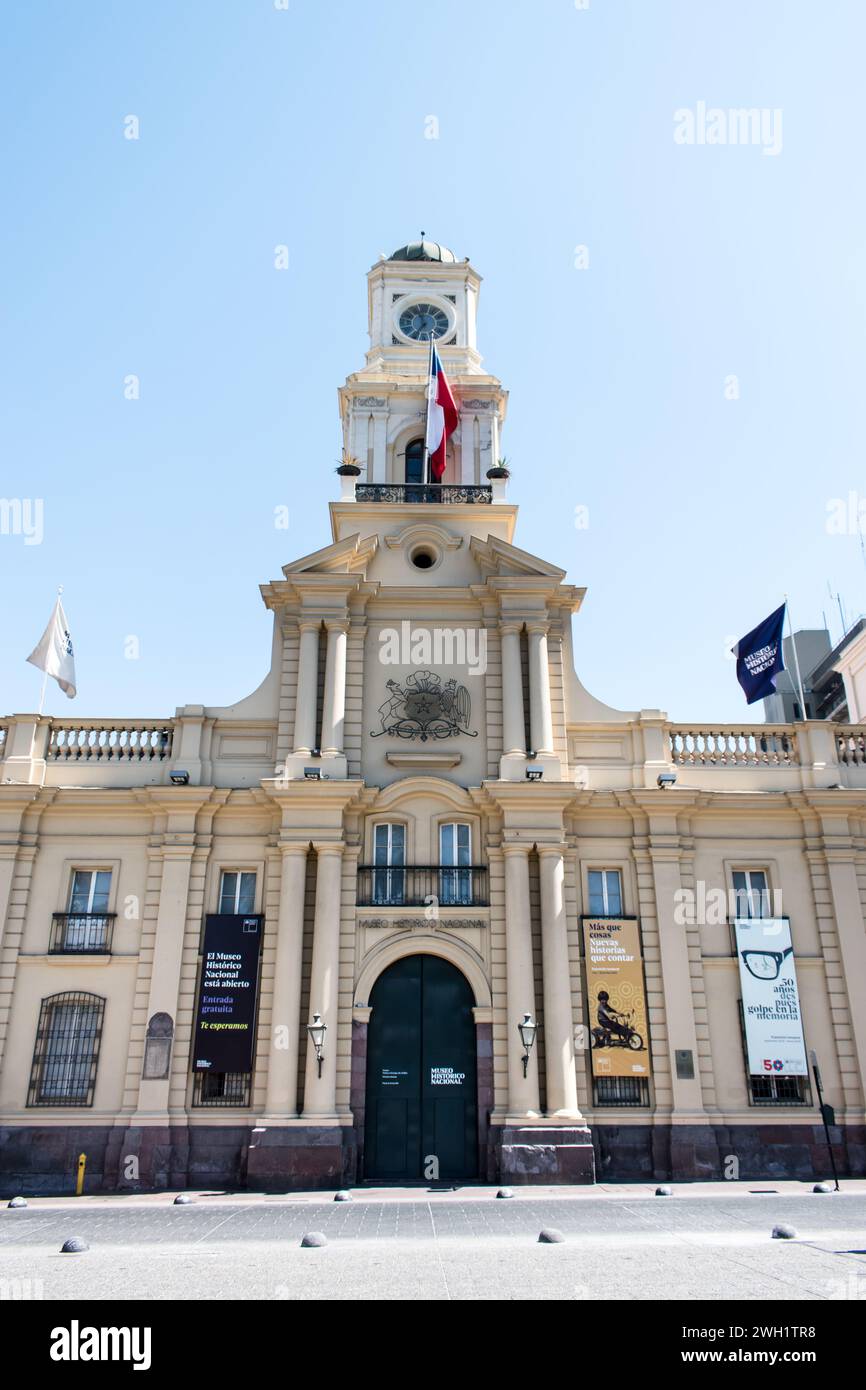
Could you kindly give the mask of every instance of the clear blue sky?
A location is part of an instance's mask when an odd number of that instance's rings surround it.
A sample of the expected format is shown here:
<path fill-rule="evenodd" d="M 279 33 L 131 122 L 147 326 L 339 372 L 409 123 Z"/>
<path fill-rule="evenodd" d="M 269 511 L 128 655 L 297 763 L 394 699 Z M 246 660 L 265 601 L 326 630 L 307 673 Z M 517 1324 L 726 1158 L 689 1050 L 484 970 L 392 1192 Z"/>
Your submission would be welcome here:
<path fill-rule="evenodd" d="M 335 388 L 364 361 L 367 268 L 424 228 L 484 275 L 478 332 L 486 363 L 512 393 L 503 447 L 514 468 L 509 499 L 521 504 L 518 544 L 557 563 L 589 591 L 575 629 L 578 673 L 592 692 L 617 707 L 665 707 L 675 719 L 750 719 L 724 648 L 789 595 L 797 625 L 841 624 L 827 586 L 842 593 L 849 619 L 866 608 L 866 573 L 858 534 L 827 535 L 827 503 L 866 486 L 864 458 L 866 239 L 863 78 L 866 8 L 859 0 L 594 0 L 582 11 L 570 0 L 440 0 L 434 5 L 291 0 L 285 12 L 268 0 L 45 0 L 4 10 L 2 290 L 0 497 L 45 499 L 43 544 L 0 534 L 2 711 L 36 709 L 41 676 L 23 660 L 41 635 L 60 582 L 76 648 L 79 697 L 70 703 L 51 681 L 46 710 L 85 715 L 170 715 L 179 703 L 229 703 L 255 688 L 269 664 L 270 623 L 256 586 L 330 539 L 327 516 L 340 440 Z M 674 110 L 708 106 L 782 109 L 783 150 L 674 143 Z M 290 271 L 273 270 L 273 247 L 288 244 Z M 124 400 L 124 377 L 140 376 L 141 400 Z M 291 507 L 289 531 L 274 529 L 274 507 Z M 124 117 L 140 118 L 140 140 L 124 139 Z M 575 246 L 589 247 L 589 269 L 575 269 Z M 589 506 L 589 530 L 573 526 L 578 505 Z M 424 139 L 427 116 L 439 118 L 439 140 Z M 127 637 L 140 639 L 140 659 L 125 659 Z M 739 400 L 725 399 L 728 376 L 739 378 Z"/>

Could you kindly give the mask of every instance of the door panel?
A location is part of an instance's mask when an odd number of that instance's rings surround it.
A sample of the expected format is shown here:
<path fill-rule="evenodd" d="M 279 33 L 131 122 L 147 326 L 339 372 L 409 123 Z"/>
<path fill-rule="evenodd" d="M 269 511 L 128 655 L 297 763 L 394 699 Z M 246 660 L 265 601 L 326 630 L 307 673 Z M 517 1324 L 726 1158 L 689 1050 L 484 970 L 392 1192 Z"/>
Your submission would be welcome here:
<path fill-rule="evenodd" d="M 472 1010 L 474 999 L 467 981 L 457 969 L 438 957 L 419 955 L 403 959 L 381 974 L 371 994 L 371 1019 L 368 1037 L 367 1096 L 365 1130 L 365 1176 L 389 1180 L 417 1180 L 429 1175 L 424 1170 L 431 1156 L 437 1157 L 442 1180 L 477 1176 L 477 1117 L 475 1031 Z"/>

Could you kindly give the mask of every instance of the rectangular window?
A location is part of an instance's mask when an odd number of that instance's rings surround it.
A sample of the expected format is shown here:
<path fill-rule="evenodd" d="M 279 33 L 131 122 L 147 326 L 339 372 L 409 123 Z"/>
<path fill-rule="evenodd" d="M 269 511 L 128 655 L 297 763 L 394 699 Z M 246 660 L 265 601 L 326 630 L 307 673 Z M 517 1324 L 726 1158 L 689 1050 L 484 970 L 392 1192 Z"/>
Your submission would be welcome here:
<path fill-rule="evenodd" d="M 108 910 L 111 881 L 111 870 L 75 870 L 72 875 L 67 914 L 55 914 L 55 931 L 52 941 L 52 952 L 100 952 L 107 949 L 109 932 Z"/>
<path fill-rule="evenodd" d="M 809 1103 L 809 1091 L 807 1078 L 799 1076 L 749 1076 L 751 1099 L 754 1104 L 765 1104 L 788 1105 L 795 1104 L 804 1105 Z"/>
<path fill-rule="evenodd" d="M 247 1073 L 200 1072 L 195 1074 L 193 1100 L 194 1106 L 226 1107 L 246 1107 L 250 1104 L 251 1075 Z"/>
<path fill-rule="evenodd" d="M 81 993 L 63 993 L 43 1000 L 37 1030 L 27 1105 L 74 1106 L 92 1106 L 105 1003 L 102 997 Z"/>
<path fill-rule="evenodd" d="M 762 870 L 733 871 L 732 878 L 735 896 L 737 918 L 746 919 L 768 918 L 772 916 L 766 872 Z"/>
<path fill-rule="evenodd" d="M 75 870 L 72 877 L 69 905 L 69 913 L 104 913 L 108 910 L 111 875 L 110 870 Z"/>
<path fill-rule="evenodd" d="M 219 914 L 252 914 L 255 910 L 256 875 L 255 871 L 223 871 L 221 878 L 219 904 Z"/>
<path fill-rule="evenodd" d="M 591 916 L 621 916 L 623 911 L 622 900 L 621 876 L 619 870 L 590 870 L 588 874 L 589 904 L 588 911 Z"/>
<path fill-rule="evenodd" d="M 448 823 L 440 826 L 440 868 L 439 899 L 442 906 L 469 905 L 472 901 L 471 848 L 471 833 L 469 823 Z"/>
<path fill-rule="evenodd" d="M 373 902 L 377 905 L 403 905 L 405 896 L 405 826 L 399 823 L 377 824 L 374 830 Z"/>
<path fill-rule="evenodd" d="M 598 1077 L 593 1080 L 593 1102 L 595 1106 L 623 1106 L 640 1107 L 649 1105 L 649 1079 L 637 1077 Z"/>

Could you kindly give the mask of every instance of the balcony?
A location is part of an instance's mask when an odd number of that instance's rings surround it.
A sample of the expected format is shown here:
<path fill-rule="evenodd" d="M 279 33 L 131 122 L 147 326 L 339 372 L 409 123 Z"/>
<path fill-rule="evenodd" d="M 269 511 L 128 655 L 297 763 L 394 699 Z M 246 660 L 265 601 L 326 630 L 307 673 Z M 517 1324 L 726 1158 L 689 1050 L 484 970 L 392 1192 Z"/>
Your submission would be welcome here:
<path fill-rule="evenodd" d="M 424 907 L 435 901 L 443 908 L 472 906 L 479 907 L 489 905 L 487 866 L 448 867 L 444 866 L 416 866 L 396 867 L 368 865 L 358 867 L 357 905 L 361 907 Z"/>
<path fill-rule="evenodd" d="M 103 955 L 110 954 L 115 913 L 57 913 L 53 914 L 49 954 L 86 954 Z"/>
<path fill-rule="evenodd" d="M 491 504 L 493 488 L 489 485 L 435 484 L 355 484 L 355 501 L 360 502 L 411 504 L 440 503 L 445 504 Z"/>

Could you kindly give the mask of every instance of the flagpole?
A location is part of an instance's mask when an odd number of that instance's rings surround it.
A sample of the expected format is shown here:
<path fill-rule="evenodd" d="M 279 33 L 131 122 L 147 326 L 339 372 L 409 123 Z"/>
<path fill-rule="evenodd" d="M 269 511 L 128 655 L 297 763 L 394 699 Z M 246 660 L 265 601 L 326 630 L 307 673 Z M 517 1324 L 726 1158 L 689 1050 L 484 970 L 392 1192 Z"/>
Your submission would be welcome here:
<path fill-rule="evenodd" d="M 433 333 L 431 328 L 429 341 L 430 349 L 428 363 L 427 385 L 425 393 L 426 399 L 425 426 L 425 437 L 423 471 L 423 484 L 426 488 L 429 483 L 429 451 L 427 442 L 429 430 L 430 385 L 432 380 L 433 358 Z"/>
<path fill-rule="evenodd" d="M 43 673 L 43 677 L 38 714 L 39 719 L 42 717 L 47 686 L 48 674 L 47 670 Z M 58 585 L 57 596 L 55 607 L 59 601 L 63 591 L 63 585 Z"/>
<path fill-rule="evenodd" d="M 793 626 L 787 594 L 784 597 L 787 617 L 790 631 L 796 676 L 801 705 L 801 718 L 805 721 L 807 717 L 805 700 L 800 671 L 795 638 L 794 637 Z"/>

